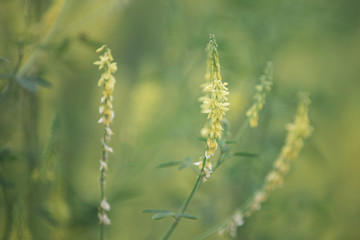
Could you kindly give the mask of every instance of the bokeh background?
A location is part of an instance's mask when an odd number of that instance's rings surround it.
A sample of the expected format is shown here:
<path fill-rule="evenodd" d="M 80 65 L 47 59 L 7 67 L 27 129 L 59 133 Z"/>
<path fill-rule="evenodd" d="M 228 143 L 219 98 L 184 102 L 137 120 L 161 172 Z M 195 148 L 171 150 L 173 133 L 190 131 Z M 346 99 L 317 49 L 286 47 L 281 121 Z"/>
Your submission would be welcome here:
<path fill-rule="evenodd" d="M 267 61 L 273 61 L 275 68 L 273 89 L 261 114 L 259 127 L 246 132 L 234 150 L 258 153 L 259 158 L 240 158 L 228 160 L 198 191 L 187 212 L 199 216 L 199 220 L 182 220 L 171 239 L 192 239 L 230 214 L 259 188 L 284 142 L 286 123 L 292 122 L 295 111 L 297 90 L 307 90 L 311 95 L 310 119 L 315 130 L 287 176 L 284 186 L 274 192 L 261 208 L 238 229 L 238 239 L 287 239 L 354 240 L 360 237 L 360 93 L 360 2 L 352 0 L 287 1 L 213 0 L 128 0 L 96 1 L 0 0 L 0 85 L 1 89 L 0 110 L 0 239 L 98 239 L 97 205 L 99 200 L 98 172 L 101 147 L 102 127 L 97 123 L 101 90 L 96 86 L 100 73 L 92 63 L 98 58 L 95 49 L 105 43 L 110 47 L 119 66 L 114 101 L 115 115 L 112 145 L 114 152 L 110 159 L 106 193 L 112 208 L 110 214 L 112 225 L 106 229 L 106 239 L 159 239 L 169 226 L 171 219 L 151 221 L 151 215 L 142 213 L 144 209 L 168 209 L 176 212 L 191 189 L 196 177 L 190 168 L 179 171 L 176 167 L 161 169 L 155 168 L 159 163 L 182 160 L 187 157 L 196 162 L 203 153 L 204 144 L 197 139 L 207 116 L 200 112 L 198 98 L 202 95 L 200 87 L 204 79 L 206 56 L 205 48 L 210 32 L 217 36 L 223 79 L 229 83 L 231 108 L 227 116 L 233 135 L 244 121 L 256 85 Z M 26 63 L 34 50 L 40 54 L 25 73 L 37 78 L 31 82 L 19 83 L 6 77 L 13 74 Z M 66 4 L 49 39 L 45 39 L 57 17 L 62 4 Z M 228 234 L 221 236 L 216 234 L 210 239 L 231 239 Z M 24 57 L 18 65 L 19 51 Z"/>

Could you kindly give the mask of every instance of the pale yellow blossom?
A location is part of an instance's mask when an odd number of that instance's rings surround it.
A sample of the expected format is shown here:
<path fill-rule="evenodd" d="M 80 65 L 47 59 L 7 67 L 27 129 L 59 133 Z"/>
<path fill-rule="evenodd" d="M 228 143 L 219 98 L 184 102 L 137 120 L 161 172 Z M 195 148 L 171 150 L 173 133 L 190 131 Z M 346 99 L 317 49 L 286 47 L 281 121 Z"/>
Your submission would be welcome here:
<path fill-rule="evenodd" d="M 256 93 L 253 97 L 255 101 L 246 113 L 246 115 L 249 119 L 250 128 L 251 127 L 258 127 L 259 113 L 262 109 L 265 103 L 266 99 L 267 93 L 270 92 L 272 84 L 273 67 L 271 62 L 268 62 L 265 68 L 264 74 L 260 77 L 260 84 L 255 86 L 256 92 Z"/>
<path fill-rule="evenodd" d="M 216 153 L 214 152 L 218 149 L 218 145 L 217 141 L 221 139 L 222 135 L 223 128 L 221 123 L 225 114 L 228 109 L 229 104 L 228 102 L 227 95 L 229 94 L 226 82 L 222 82 L 222 78 L 220 72 L 220 66 L 217 49 L 218 46 L 215 39 L 214 35 L 210 35 L 210 41 L 207 47 L 208 53 L 207 68 L 207 72 L 205 76 L 206 83 L 202 85 L 203 91 L 206 95 L 199 99 L 202 103 L 201 107 L 202 113 L 207 114 L 208 122 L 202 131 L 202 135 L 203 133 L 207 139 L 206 143 L 205 156 L 207 160 Z"/>
<path fill-rule="evenodd" d="M 117 66 L 116 62 L 113 62 L 113 57 L 111 54 L 111 50 L 104 45 L 95 51 L 99 53 L 102 52 L 103 54 L 99 56 L 99 60 L 94 62 L 94 64 L 99 66 L 99 69 L 104 71 L 98 81 L 97 85 L 103 89 L 102 93 L 103 95 L 100 100 L 100 105 L 98 111 L 101 116 L 98 122 L 104 126 L 104 136 L 102 140 L 103 155 L 100 161 L 100 182 L 102 198 L 103 198 L 100 203 L 98 215 L 100 224 L 105 225 L 110 225 L 110 220 L 108 216 L 105 212 L 110 210 L 110 204 L 105 200 L 104 195 L 105 180 L 106 172 L 108 168 L 107 162 L 109 153 L 113 153 L 113 148 L 109 146 L 110 139 L 113 132 L 111 129 L 111 125 L 115 115 L 112 104 L 113 100 L 113 94 L 116 81 L 113 75 L 117 70 Z"/>

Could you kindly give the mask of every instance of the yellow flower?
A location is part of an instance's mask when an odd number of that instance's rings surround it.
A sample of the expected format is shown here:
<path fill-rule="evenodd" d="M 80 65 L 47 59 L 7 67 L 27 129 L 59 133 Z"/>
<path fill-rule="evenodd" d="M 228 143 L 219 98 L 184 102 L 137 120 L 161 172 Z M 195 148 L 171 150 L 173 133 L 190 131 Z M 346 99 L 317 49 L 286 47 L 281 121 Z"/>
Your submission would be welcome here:
<path fill-rule="evenodd" d="M 205 174 L 203 178 L 203 182 L 205 182 L 208 178 L 209 180 L 211 173 L 212 175 L 212 166 L 211 162 L 207 161 L 206 161 L 204 169 L 204 172 Z M 198 166 L 199 169 L 202 169 L 203 165 L 203 163 L 201 159 L 200 160 L 200 161 L 194 163 L 195 166 Z"/>
<path fill-rule="evenodd" d="M 287 131 L 288 131 L 285 143 L 281 150 L 279 157 L 275 161 L 272 170 L 266 175 L 264 187 L 256 192 L 248 204 L 237 213 L 241 214 L 238 222 L 242 224 L 236 224 L 234 217 L 227 222 L 219 231 L 219 233 L 224 233 L 225 231 L 229 231 L 231 235 L 235 236 L 237 226 L 240 226 L 244 223 L 242 216 L 250 217 L 254 211 L 257 211 L 261 209 L 261 204 L 266 201 L 272 191 L 279 187 L 283 184 L 285 174 L 288 172 L 290 166 L 290 162 L 297 157 L 304 144 L 303 140 L 311 136 L 313 128 L 310 124 L 308 116 L 308 108 L 310 101 L 307 93 L 299 93 L 299 100 L 298 107 L 294 122 L 287 125 Z M 244 216 L 242 213 L 244 210 Z"/>
<path fill-rule="evenodd" d="M 203 91 L 206 95 L 200 98 L 199 100 L 202 101 L 201 112 L 207 114 L 208 121 L 207 125 L 202 132 L 206 134 L 207 141 L 205 153 L 205 157 L 208 159 L 215 154 L 218 145 L 217 141 L 221 139 L 222 135 L 222 129 L 221 122 L 225 113 L 229 110 L 227 106 L 229 106 L 227 95 L 229 94 L 226 82 L 222 82 L 220 71 L 220 66 L 217 49 L 218 46 L 215 39 L 215 37 L 212 33 L 210 36 L 210 41 L 207 47 L 208 53 L 207 68 L 207 72 L 205 75 L 206 83 L 202 85 Z"/>
<path fill-rule="evenodd" d="M 113 100 L 113 93 L 116 81 L 113 75 L 117 70 L 117 65 L 113 58 L 111 54 L 111 50 L 104 45 L 95 51 L 99 53 L 103 51 L 103 55 L 99 56 L 99 60 L 94 62 L 95 65 L 98 65 L 100 70 L 103 69 L 104 71 L 98 81 L 97 85 L 103 88 L 103 95 L 100 100 L 99 113 L 101 116 L 97 123 L 104 125 L 104 136 L 102 140 L 103 153 L 102 157 L 100 161 L 100 179 L 101 179 L 100 183 L 102 196 L 102 200 L 99 207 L 98 217 L 101 225 L 110 225 L 110 220 L 105 211 L 109 211 L 110 207 L 109 203 L 105 200 L 104 195 L 105 173 L 108 169 L 107 162 L 109 153 L 113 153 L 113 149 L 109 145 L 110 139 L 113 132 L 110 126 L 114 118 L 114 114 L 112 102 Z"/>
<path fill-rule="evenodd" d="M 256 92 L 256 93 L 253 98 L 254 98 L 255 102 L 253 104 L 246 113 L 246 116 L 249 117 L 249 121 L 250 127 L 257 127 L 258 125 L 259 113 L 262 109 L 265 103 L 266 99 L 266 95 L 271 89 L 272 84 L 273 67 L 271 62 L 268 62 L 265 68 L 264 74 L 260 77 L 260 84 L 255 86 Z"/>
<path fill-rule="evenodd" d="M 267 185 L 266 183 L 266 188 L 270 191 L 282 185 L 283 181 L 283 176 L 288 172 L 290 165 L 290 161 L 294 160 L 299 154 L 304 144 L 304 139 L 308 138 L 312 134 L 313 128 L 310 124 L 308 116 L 308 107 L 310 103 L 310 100 L 307 93 L 299 93 L 299 102 L 297 111 L 294 122 L 286 126 L 288 132 L 286 137 L 285 144 L 282 148 L 279 157 L 275 161 L 273 165 L 273 170 L 266 177 Z"/>

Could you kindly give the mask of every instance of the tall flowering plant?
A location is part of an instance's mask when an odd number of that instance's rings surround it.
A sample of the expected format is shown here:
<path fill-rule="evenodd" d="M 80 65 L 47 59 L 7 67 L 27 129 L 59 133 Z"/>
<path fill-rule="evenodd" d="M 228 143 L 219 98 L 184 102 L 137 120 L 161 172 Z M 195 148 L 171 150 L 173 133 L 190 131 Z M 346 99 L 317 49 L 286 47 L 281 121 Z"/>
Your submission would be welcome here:
<path fill-rule="evenodd" d="M 95 51 L 98 53 L 102 53 L 99 58 L 99 60 L 94 62 L 94 64 L 99 66 L 99 70 L 104 70 L 98 82 L 98 86 L 103 88 L 103 94 L 100 101 L 99 112 L 101 116 L 98 123 L 103 125 L 104 129 L 104 134 L 102 140 L 102 156 L 100 160 L 100 204 L 98 210 L 98 215 L 100 223 L 100 239 L 102 240 L 104 237 L 104 225 L 108 225 L 111 223 L 110 219 L 107 214 L 110 209 L 110 205 L 107 201 L 105 195 L 105 183 L 106 173 L 108 169 L 108 155 L 114 151 L 109 145 L 111 137 L 113 134 L 111 127 L 114 117 L 113 104 L 113 94 L 114 88 L 116 81 L 113 75 L 117 70 L 117 63 L 112 61 L 114 60 L 110 49 L 104 45 Z"/>

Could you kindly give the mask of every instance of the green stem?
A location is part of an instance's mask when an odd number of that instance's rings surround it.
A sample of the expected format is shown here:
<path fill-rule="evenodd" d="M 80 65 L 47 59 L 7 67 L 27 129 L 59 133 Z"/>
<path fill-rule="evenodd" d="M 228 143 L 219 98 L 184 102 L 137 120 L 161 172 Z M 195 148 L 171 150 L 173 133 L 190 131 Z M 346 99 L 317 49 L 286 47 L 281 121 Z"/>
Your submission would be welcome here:
<path fill-rule="evenodd" d="M 192 240 L 203 240 L 207 239 L 211 236 L 216 233 L 220 230 L 224 228 L 227 224 L 233 220 L 233 216 L 231 215 L 206 231 L 197 237 Z M 251 196 L 251 197 L 247 199 L 247 201 L 243 203 L 240 207 L 233 211 L 234 212 L 239 211 L 243 213 L 246 213 L 251 206 L 254 200 L 254 196 Z"/>
<path fill-rule="evenodd" d="M 233 141 L 236 142 L 238 142 L 242 136 L 248 128 L 249 126 L 249 121 L 247 117 L 246 119 L 243 123 L 239 130 L 235 136 Z"/>
<path fill-rule="evenodd" d="M 181 217 L 176 216 L 179 215 L 184 214 L 187 208 L 195 193 L 199 188 L 202 182 L 203 175 L 205 167 L 206 162 L 206 158 L 204 156 L 203 158 L 202 169 L 198 175 L 197 179 L 191 192 L 187 198 L 182 205 L 178 212 L 175 216 L 175 220 L 174 221 L 171 225 L 168 230 L 163 237 L 162 240 L 167 240 L 170 236 L 180 221 L 181 219 Z"/>
<path fill-rule="evenodd" d="M 231 219 L 231 217 L 227 218 L 211 228 L 199 236 L 194 239 L 195 240 L 202 240 L 206 239 L 214 234 L 224 227 Z M 240 128 L 231 142 L 233 143 L 237 143 L 241 138 L 249 126 L 249 122 L 248 117 L 243 123 Z M 214 171 L 224 162 L 229 159 L 234 155 L 230 154 L 231 147 L 230 147 L 225 154 L 223 151 L 219 157 L 219 160 L 215 166 L 214 165 L 213 171 Z M 251 198 L 243 204 L 240 208 L 241 210 L 245 210 L 246 209 L 250 206 L 249 202 L 250 202 L 252 198 Z"/>
<path fill-rule="evenodd" d="M 248 117 L 243 123 L 238 131 L 235 136 L 233 140 L 229 141 L 233 144 L 238 143 L 241 138 L 249 126 L 249 122 Z M 216 164 L 213 168 L 213 172 L 223 163 L 227 160 L 231 158 L 233 156 L 230 152 L 230 151 L 232 147 L 230 146 L 225 152 L 221 152 L 221 153 L 218 160 Z"/>
<path fill-rule="evenodd" d="M 224 228 L 229 221 L 230 218 L 227 218 L 211 228 L 202 234 L 192 240 L 203 240 L 208 238 L 219 231 L 220 229 Z"/>
<path fill-rule="evenodd" d="M 105 195 L 105 181 L 106 169 L 102 168 L 100 174 L 100 203 L 101 205 L 101 201 L 104 199 Z M 104 238 L 104 223 L 100 221 L 100 240 L 103 240 Z M 101 162 L 102 161 L 106 163 L 107 163 L 108 155 L 104 148 L 103 150 Z M 106 137 L 106 129 L 104 135 L 103 140 L 104 144 L 107 144 Z M 102 213 L 103 213 L 104 209 L 103 211 L 99 206 L 99 212 Z"/>

